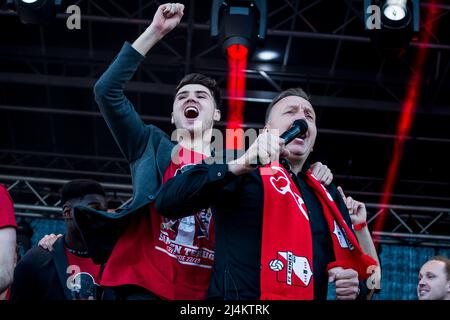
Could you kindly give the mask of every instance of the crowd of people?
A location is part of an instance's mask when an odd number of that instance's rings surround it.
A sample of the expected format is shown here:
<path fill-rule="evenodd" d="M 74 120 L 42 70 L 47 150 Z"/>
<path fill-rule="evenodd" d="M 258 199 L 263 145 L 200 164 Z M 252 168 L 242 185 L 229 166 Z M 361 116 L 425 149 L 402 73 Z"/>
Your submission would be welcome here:
<path fill-rule="evenodd" d="M 249 148 L 238 157 L 230 158 L 227 153 L 211 148 L 213 125 L 222 118 L 220 90 L 215 80 L 202 74 L 188 74 L 179 83 L 175 91 L 171 120 L 176 129 L 174 141 L 158 127 L 144 123 L 124 93 L 124 88 L 152 47 L 179 24 L 185 7 L 181 4 L 172 3 L 159 6 L 150 25 L 132 44 L 126 42 L 112 63 L 94 86 L 95 99 L 105 120 L 121 151 L 129 163 L 133 187 L 133 200 L 121 210 L 108 210 L 105 190 L 97 181 L 82 179 L 70 181 L 61 188 L 61 204 L 66 230 L 63 235 L 49 235 L 17 261 L 16 246 L 16 228 L 12 200 L 4 186 L 0 186 L 0 290 L 4 299 L 19 300 L 84 300 L 93 299 L 116 300 L 201 300 L 205 299 L 238 300 L 325 300 L 329 291 L 328 283 L 334 283 L 334 295 L 341 300 L 369 299 L 379 287 L 381 274 L 380 262 L 368 228 L 366 207 L 363 203 L 345 195 L 344 190 L 333 183 L 333 176 L 328 167 L 321 163 L 309 164 L 309 157 L 315 145 L 317 132 L 315 111 L 306 93 L 301 88 L 291 88 L 280 93 L 268 106 L 264 128 Z M 450 261 L 443 257 L 433 257 L 420 269 L 417 293 L 419 299 L 450 300 Z M 297 119 L 305 119 L 307 131 L 286 145 L 279 133 L 289 130 Z"/>

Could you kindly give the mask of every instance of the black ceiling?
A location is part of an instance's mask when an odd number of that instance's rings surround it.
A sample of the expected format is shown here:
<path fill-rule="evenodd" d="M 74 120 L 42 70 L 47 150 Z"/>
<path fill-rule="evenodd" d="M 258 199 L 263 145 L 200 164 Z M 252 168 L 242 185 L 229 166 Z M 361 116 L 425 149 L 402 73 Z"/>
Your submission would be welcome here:
<path fill-rule="evenodd" d="M 261 126 L 268 101 L 280 90 L 295 86 L 304 87 L 312 96 L 318 119 L 319 134 L 314 155 L 332 169 L 338 182 L 364 200 L 377 203 L 391 158 L 398 118 L 418 48 L 424 37 L 423 31 L 405 52 L 396 56 L 383 56 L 371 43 L 362 20 L 362 1 L 338 0 L 268 0 L 268 30 L 264 48 L 277 51 L 281 55 L 275 61 L 265 62 L 253 58 L 248 64 L 245 121 L 248 126 Z M 44 27 L 22 25 L 15 13 L 8 12 L 3 3 L 0 14 L 0 170 L 2 174 L 59 178 L 73 178 L 79 176 L 91 176 L 103 182 L 129 182 L 126 166 L 95 104 L 92 91 L 93 85 L 120 49 L 124 41 L 132 41 L 143 31 L 160 1 L 72 1 L 80 6 L 82 15 L 81 30 L 67 30 L 65 15 L 60 15 L 54 23 Z M 394 197 L 392 203 L 448 207 L 450 203 L 450 156 L 448 152 L 450 141 L 450 5 L 442 0 L 438 2 L 438 13 L 420 88 L 420 101 L 404 151 L 394 192 L 402 196 Z M 128 87 L 127 94 L 147 122 L 153 122 L 169 133 L 172 129 L 169 120 L 172 104 L 172 91 L 178 80 L 187 72 L 201 72 L 215 77 L 226 94 L 227 65 L 219 47 L 209 36 L 210 0 L 184 1 L 186 8 L 182 24 L 152 50 Z M 422 23 L 429 7 L 427 2 L 422 1 Z"/>

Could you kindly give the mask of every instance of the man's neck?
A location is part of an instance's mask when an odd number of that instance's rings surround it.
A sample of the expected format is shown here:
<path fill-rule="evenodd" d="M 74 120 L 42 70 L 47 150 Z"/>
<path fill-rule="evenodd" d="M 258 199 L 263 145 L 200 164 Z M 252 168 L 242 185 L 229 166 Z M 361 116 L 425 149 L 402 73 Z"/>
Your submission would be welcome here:
<path fill-rule="evenodd" d="M 183 139 L 179 139 L 179 145 L 186 149 L 191 150 L 204 155 L 208 157 L 211 156 L 211 133 L 203 132 L 202 134 L 196 135 L 194 133 L 194 137 L 183 137 Z"/>
<path fill-rule="evenodd" d="M 78 232 L 70 231 L 70 230 L 66 233 L 65 238 L 65 243 L 68 248 L 78 251 L 82 252 L 87 250 L 87 249 L 79 234 L 75 234 Z"/>
<path fill-rule="evenodd" d="M 303 166 L 306 161 L 306 157 L 305 159 L 301 158 L 294 158 L 290 157 L 292 158 L 288 158 L 291 167 L 291 171 L 296 175 L 302 170 Z"/>

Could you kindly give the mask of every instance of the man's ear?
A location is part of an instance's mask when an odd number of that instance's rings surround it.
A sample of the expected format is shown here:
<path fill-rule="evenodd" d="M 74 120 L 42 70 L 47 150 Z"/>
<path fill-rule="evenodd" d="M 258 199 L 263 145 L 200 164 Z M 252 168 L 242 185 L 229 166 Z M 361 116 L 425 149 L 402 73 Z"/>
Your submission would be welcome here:
<path fill-rule="evenodd" d="M 72 208 L 70 206 L 66 205 L 64 205 L 63 208 L 63 217 L 64 219 L 68 219 L 72 218 Z"/>
<path fill-rule="evenodd" d="M 213 120 L 216 121 L 220 121 L 221 117 L 221 112 L 220 110 L 216 108 L 214 111 Z"/>
<path fill-rule="evenodd" d="M 171 114 L 171 124 L 174 124 L 173 111 Z"/>

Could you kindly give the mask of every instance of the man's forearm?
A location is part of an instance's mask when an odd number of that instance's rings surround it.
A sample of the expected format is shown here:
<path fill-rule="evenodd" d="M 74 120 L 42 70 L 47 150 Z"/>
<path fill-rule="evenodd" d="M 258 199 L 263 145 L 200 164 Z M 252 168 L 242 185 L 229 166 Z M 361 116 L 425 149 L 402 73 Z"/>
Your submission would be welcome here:
<path fill-rule="evenodd" d="M 134 42 L 131 46 L 142 55 L 145 56 L 155 44 L 159 41 L 160 41 L 163 36 L 161 33 L 150 25 Z"/>
<path fill-rule="evenodd" d="M 373 241 L 368 228 L 364 226 L 364 228 L 358 231 L 355 231 L 357 238 L 363 252 L 371 256 L 379 265 L 379 261 Z"/>
<path fill-rule="evenodd" d="M 207 208 L 212 205 L 217 198 L 223 196 L 223 188 L 236 177 L 229 174 L 227 165 L 221 165 L 211 164 L 213 165 L 198 164 L 187 171 L 168 180 L 163 186 L 157 197 L 155 204 L 158 213 L 169 218 L 176 219 L 193 214 L 201 209 Z"/>
<path fill-rule="evenodd" d="M 366 283 L 369 290 L 371 290 L 370 298 L 373 293 L 373 289 L 381 289 L 381 267 L 379 259 L 371 236 L 369 230 L 367 226 L 362 229 L 358 231 L 355 231 L 358 241 L 364 253 L 365 253 L 371 257 L 376 261 L 378 266 L 371 270 L 366 271 L 373 274 L 369 278 Z"/>

